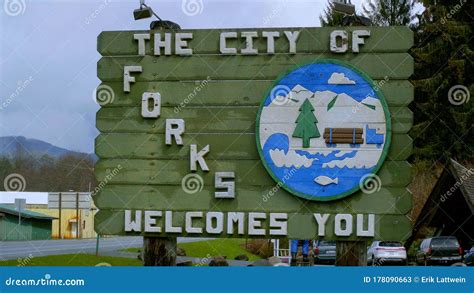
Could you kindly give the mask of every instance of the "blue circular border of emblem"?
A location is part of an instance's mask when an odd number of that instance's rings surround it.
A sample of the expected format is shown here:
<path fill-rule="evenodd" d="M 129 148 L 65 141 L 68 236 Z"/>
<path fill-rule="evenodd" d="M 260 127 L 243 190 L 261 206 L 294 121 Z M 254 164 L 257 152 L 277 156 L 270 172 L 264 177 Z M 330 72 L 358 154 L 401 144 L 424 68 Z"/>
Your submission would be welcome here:
<path fill-rule="evenodd" d="M 385 160 L 391 143 L 391 115 L 385 97 L 380 89 L 374 89 L 374 81 L 365 73 L 346 62 L 330 59 L 321 59 L 314 62 L 297 66 L 297 68 L 290 70 L 281 75 L 273 84 L 271 88 L 267 91 L 261 103 L 257 114 L 256 125 L 256 137 L 257 149 L 261 160 L 265 168 L 274 181 L 280 186 L 288 192 L 301 198 L 313 201 L 331 201 L 344 198 L 360 190 L 360 186 L 363 182 L 352 189 L 333 196 L 315 197 L 311 195 L 308 195 L 292 189 L 283 182 L 274 174 L 272 169 L 268 165 L 262 151 L 262 147 L 260 141 L 260 121 L 261 113 L 265 103 L 266 99 L 271 92 L 273 88 L 279 84 L 281 80 L 294 71 L 302 67 L 315 64 L 333 64 L 345 67 L 360 75 L 372 88 L 372 89 L 377 95 L 382 105 L 385 116 L 386 130 L 386 138 L 382 152 L 377 164 L 374 168 L 372 174 L 375 174 L 379 171 Z M 368 180 L 371 178 L 367 178 L 364 180 Z"/>

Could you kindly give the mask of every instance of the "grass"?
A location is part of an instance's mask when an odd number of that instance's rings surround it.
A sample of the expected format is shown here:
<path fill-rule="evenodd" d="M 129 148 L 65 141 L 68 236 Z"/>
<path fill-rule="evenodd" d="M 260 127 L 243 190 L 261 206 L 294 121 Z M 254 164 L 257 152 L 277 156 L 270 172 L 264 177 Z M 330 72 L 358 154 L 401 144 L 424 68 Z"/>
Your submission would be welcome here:
<path fill-rule="evenodd" d="M 110 266 L 142 266 L 141 262 L 137 259 L 103 256 L 98 256 L 86 254 L 67 254 L 65 255 L 58 255 L 39 257 L 25 258 L 21 260 L 14 260 L 0 261 L 0 266 Z"/>
<path fill-rule="evenodd" d="M 213 240 L 185 243 L 181 243 L 177 246 L 185 250 L 187 256 L 205 258 L 217 256 L 226 256 L 228 260 L 232 260 L 238 255 L 245 254 L 249 257 L 249 261 L 254 261 L 262 258 L 249 252 L 244 249 L 245 239 L 217 239 Z M 141 248 L 129 248 L 122 251 L 138 253 Z"/>

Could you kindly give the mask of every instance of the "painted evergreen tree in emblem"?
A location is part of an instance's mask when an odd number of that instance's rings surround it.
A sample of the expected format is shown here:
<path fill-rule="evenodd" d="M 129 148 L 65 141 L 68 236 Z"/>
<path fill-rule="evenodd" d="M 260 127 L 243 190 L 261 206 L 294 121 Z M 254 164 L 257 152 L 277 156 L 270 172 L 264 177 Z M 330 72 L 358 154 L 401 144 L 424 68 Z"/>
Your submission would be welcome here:
<path fill-rule="evenodd" d="M 295 122 L 297 124 L 294 131 L 292 136 L 298 138 L 302 138 L 303 142 L 303 147 L 307 149 L 310 145 L 310 138 L 316 138 L 321 137 L 317 127 L 318 120 L 313 113 L 314 109 L 309 100 L 307 98 L 299 109 L 300 113 Z"/>

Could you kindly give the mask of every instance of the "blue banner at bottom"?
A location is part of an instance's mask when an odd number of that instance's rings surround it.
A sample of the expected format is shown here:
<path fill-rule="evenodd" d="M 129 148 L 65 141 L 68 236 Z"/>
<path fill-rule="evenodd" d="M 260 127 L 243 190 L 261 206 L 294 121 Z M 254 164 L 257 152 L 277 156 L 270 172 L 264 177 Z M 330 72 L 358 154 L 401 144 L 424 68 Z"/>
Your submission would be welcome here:
<path fill-rule="evenodd" d="M 474 267 L 468 267 L 244 267 L 203 267 L 197 268 L 183 267 L 0 267 L 0 292 L 57 292 L 61 291 L 74 292 L 140 292 L 148 289 L 154 292 L 291 292 L 302 290 L 337 292 L 452 292 L 474 292 Z"/>

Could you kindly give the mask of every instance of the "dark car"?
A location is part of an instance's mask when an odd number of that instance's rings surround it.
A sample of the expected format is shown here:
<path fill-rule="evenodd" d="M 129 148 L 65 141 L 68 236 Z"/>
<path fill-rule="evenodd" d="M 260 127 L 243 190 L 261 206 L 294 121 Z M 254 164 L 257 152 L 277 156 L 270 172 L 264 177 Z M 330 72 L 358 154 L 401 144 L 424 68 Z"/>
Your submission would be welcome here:
<path fill-rule="evenodd" d="M 469 266 L 474 266 L 474 246 L 472 246 L 470 250 L 465 254 L 464 259 L 464 263 Z"/>
<path fill-rule="evenodd" d="M 463 255 L 463 251 L 456 237 L 450 236 L 441 236 L 439 237 L 435 237 L 424 239 L 420 245 L 419 249 L 416 253 L 416 262 L 421 265 L 443 264 L 447 265 L 462 261 Z"/>
<path fill-rule="evenodd" d="M 336 242 L 334 241 L 316 240 L 314 243 L 313 248 L 314 264 L 334 264 L 336 259 Z"/>

